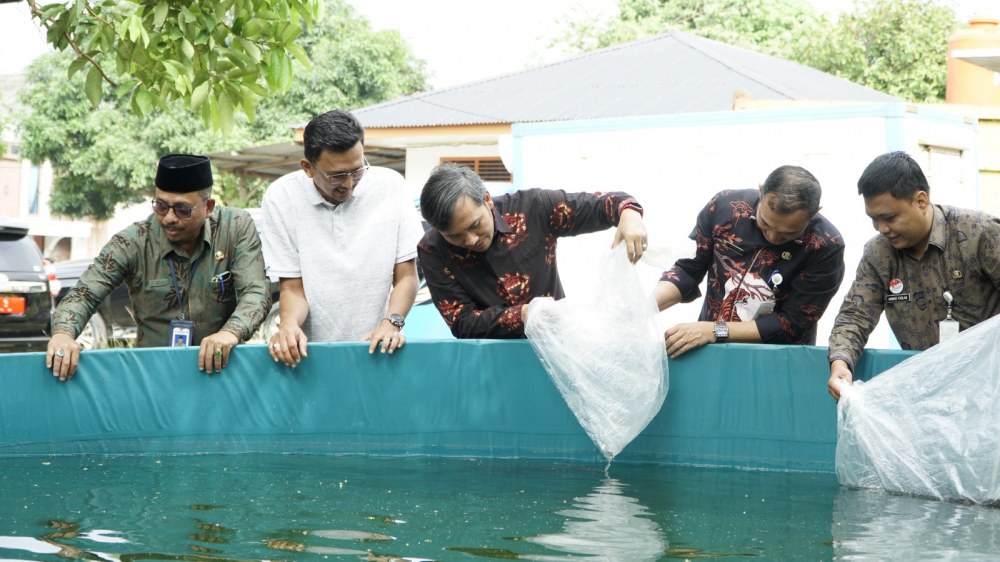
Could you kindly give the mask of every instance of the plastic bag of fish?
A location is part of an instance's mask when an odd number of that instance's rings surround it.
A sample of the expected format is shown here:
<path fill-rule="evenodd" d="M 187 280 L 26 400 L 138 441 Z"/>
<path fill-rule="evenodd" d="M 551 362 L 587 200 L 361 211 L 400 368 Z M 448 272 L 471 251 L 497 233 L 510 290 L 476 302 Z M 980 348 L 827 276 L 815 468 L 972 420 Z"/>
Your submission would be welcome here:
<path fill-rule="evenodd" d="M 612 459 L 645 428 L 662 406 L 668 387 L 668 367 L 663 332 L 656 327 L 657 305 L 651 294 L 644 290 L 636 266 L 629 261 L 622 243 L 602 257 L 598 271 L 598 278 L 589 294 L 574 295 L 558 301 L 548 298 L 536 298 L 531 301 L 525 330 L 528 339 L 543 365 L 583 428 L 606 457 Z"/>
<path fill-rule="evenodd" d="M 835 470 L 842 485 L 866 488 L 882 488 L 895 492 L 940 499 L 992 503 L 1000 501 L 1000 317 L 995 317 L 961 333 L 958 337 L 912 357 L 868 381 L 842 386 L 838 414 L 838 438 Z"/>

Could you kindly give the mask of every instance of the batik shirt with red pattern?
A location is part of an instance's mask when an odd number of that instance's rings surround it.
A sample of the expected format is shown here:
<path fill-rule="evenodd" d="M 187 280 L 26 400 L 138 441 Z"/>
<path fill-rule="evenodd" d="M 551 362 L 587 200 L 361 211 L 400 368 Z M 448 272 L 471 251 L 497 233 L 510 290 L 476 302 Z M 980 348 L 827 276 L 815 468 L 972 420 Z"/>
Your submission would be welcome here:
<path fill-rule="evenodd" d="M 451 245 L 434 228 L 428 231 L 418 246 L 419 261 L 435 304 L 457 338 L 524 338 L 524 326 L 521 320 L 521 308 L 535 297 L 546 296 L 561 299 L 564 295 L 555 260 L 557 238 L 604 230 L 617 225 L 622 211 L 630 207 L 641 212 L 641 208 L 631 195 L 620 192 L 596 193 L 569 193 L 559 190 L 526 189 L 493 198 L 494 238 L 486 252 L 477 252 Z"/>
<path fill-rule="evenodd" d="M 696 225 L 690 236 L 697 243 L 695 258 L 679 260 L 660 278 L 677 286 L 684 302 L 691 302 L 701 296 L 699 285 L 708 273 L 707 293 L 699 321 L 749 321 L 740 317 L 740 311 L 747 313 L 748 303 L 773 302 L 773 312 L 759 315 L 755 321 L 763 343 L 815 345 L 816 341 L 816 324 L 838 290 L 845 274 L 843 239 L 837 228 L 819 213 L 813 218 L 800 238 L 780 246 L 769 245 L 756 222 L 756 212 L 760 197 L 758 189 L 721 191 L 699 213 Z"/>

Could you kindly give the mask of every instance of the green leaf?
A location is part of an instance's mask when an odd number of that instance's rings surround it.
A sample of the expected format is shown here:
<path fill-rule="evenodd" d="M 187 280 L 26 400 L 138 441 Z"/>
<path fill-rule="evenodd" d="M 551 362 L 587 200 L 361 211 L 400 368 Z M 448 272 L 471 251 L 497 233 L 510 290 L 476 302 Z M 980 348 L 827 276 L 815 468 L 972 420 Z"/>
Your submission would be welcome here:
<path fill-rule="evenodd" d="M 194 111 L 198 110 L 202 105 L 206 98 L 211 88 L 211 84 L 209 80 L 206 80 L 194 88 L 191 97 L 191 110 Z"/>
<path fill-rule="evenodd" d="M 282 38 L 283 42 L 288 43 L 293 41 L 301 35 L 302 31 L 301 27 L 297 25 L 288 25 L 282 33 Z"/>
<path fill-rule="evenodd" d="M 188 40 L 187 38 L 183 38 L 181 45 L 181 49 L 185 57 L 190 60 L 194 59 L 195 54 L 195 50 L 192 44 Z"/>
<path fill-rule="evenodd" d="M 293 43 L 286 45 L 286 49 L 310 72 L 312 69 L 312 64 L 306 52 L 298 45 Z"/>
<path fill-rule="evenodd" d="M 282 92 L 286 91 L 292 82 L 293 76 L 293 68 L 291 59 L 285 52 L 277 52 L 276 58 L 278 62 L 277 83 L 278 89 Z"/>
<path fill-rule="evenodd" d="M 261 59 L 261 51 L 253 42 L 241 37 L 237 39 L 242 50 L 253 59 L 254 63 L 259 63 Z"/>
<path fill-rule="evenodd" d="M 313 24 L 313 15 L 309 9 L 302 3 L 294 0 L 292 0 L 292 5 L 298 14 L 305 20 L 307 25 L 311 27 Z"/>
<path fill-rule="evenodd" d="M 86 0 L 75 0 L 73 8 L 71 14 L 71 24 L 78 22 L 84 6 L 86 4 Z"/>
<path fill-rule="evenodd" d="M 88 62 L 86 58 L 80 57 L 73 61 L 70 65 L 67 72 L 67 79 L 71 79 L 75 74 L 77 72 Z"/>
<path fill-rule="evenodd" d="M 134 79 L 125 82 L 120 85 L 115 91 L 116 96 L 120 99 L 125 95 L 129 93 L 138 83 L 138 81 Z"/>
<path fill-rule="evenodd" d="M 245 38 L 253 39 L 259 37 L 262 29 L 261 25 L 258 21 L 254 19 L 247 22 L 243 27 L 243 34 Z"/>
<path fill-rule="evenodd" d="M 250 57 L 245 54 L 234 49 L 224 49 L 224 53 L 228 58 L 228 59 L 242 70 L 247 70 L 248 67 L 256 66 L 256 62 Z"/>
<path fill-rule="evenodd" d="M 266 89 L 262 86 L 255 82 L 244 84 L 244 87 L 248 88 L 249 90 L 262 97 L 267 97 L 268 93 Z"/>
<path fill-rule="evenodd" d="M 144 88 L 140 86 L 133 94 L 134 103 L 137 104 L 140 109 L 140 114 L 146 114 L 154 105 L 157 101 L 156 97 Z"/>
<path fill-rule="evenodd" d="M 55 17 L 64 11 L 65 11 L 65 4 L 56 3 L 47 5 L 40 8 L 41 14 L 41 19 L 46 20 Z"/>
<path fill-rule="evenodd" d="M 209 95 L 209 105 L 211 109 L 211 120 L 213 129 L 219 130 L 220 126 L 219 121 L 219 111 L 218 102 L 215 95 Z"/>
<path fill-rule="evenodd" d="M 203 103 L 201 106 L 201 114 L 204 125 L 206 129 L 212 128 L 211 109 L 211 103 Z"/>
<path fill-rule="evenodd" d="M 278 20 L 279 18 L 278 14 L 270 10 L 261 10 L 257 12 L 256 16 L 261 19 L 265 20 L 274 21 Z"/>
<path fill-rule="evenodd" d="M 163 25 L 164 22 L 168 13 L 168 5 L 166 0 L 160 0 L 157 4 L 154 10 L 154 19 L 153 21 L 154 25 L 158 27 Z"/>
<path fill-rule="evenodd" d="M 223 92 L 219 96 L 219 111 L 218 109 L 220 127 L 224 135 L 227 135 L 231 133 L 233 129 L 235 121 L 234 114 L 234 107 L 229 95 Z"/>
<path fill-rule="evenodd" d="M 87 76 L 86 80 L 85 91 L 89 101 L 91 102 L 93 108 L 97 108 L 102 99 L 102 85 L 103 79 L 99 70 L 96 66 L 92 66 Z"/>

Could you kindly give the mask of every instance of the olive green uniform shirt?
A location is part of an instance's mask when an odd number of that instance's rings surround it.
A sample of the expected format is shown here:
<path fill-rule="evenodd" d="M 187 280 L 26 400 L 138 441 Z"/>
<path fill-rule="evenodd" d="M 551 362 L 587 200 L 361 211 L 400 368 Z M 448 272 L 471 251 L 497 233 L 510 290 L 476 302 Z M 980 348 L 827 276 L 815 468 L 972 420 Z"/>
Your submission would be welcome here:
<path fill-rule="evenodd" d="M 249 338 L 263 321 L 271 307 L 270 284 L 265 274 L 260 240 L 252 218 L 243 210 L 216 206 L 204 225 L 202 237 L 191 255 L 170 241 L 153 215 L 115 234 L 59 305 L 53 316 L 53 333 L 64 333 L 76 338 L 103 300 L 123 282 L 127 284 L 137 327 L 136 345 L 140 347 L 169 346 L 170 321 L 181 318 L 181 309 L 172 283 L 169 259 L 173 260 L 184 308 L 183 316 L 194 323 L 191 344 L 198 345 L 203 338 L 222 330 L 230 331 L 243 341 Z M 228 271 L 231 275 L 224 287 L 214 278 Z M 192 263 L 196 260 L 196 268 L 192 274 Z"/>
<path fill-rule="evenodd" d="M 907 251 L 894 249 L 884 236 L 879 235 L 868 241 L 853 284 L 838 314 L 829 342 L 829 361 L 844 360 L 852 370 L 883 310 L 898 342 L 903 350 L 926 350 L 939 342 L 938 322 L 947 316 L 947 304 L 942 294 L 949 290 L 954 299 L 952 314 L 962 330 L 1000 314 L 1000 219 L 983 212 L 945 206 L 934 206 L 934 218 L 927 248 L 919 261 Z M 897 294 L 889 289 L 892 280 L 899 280 L 903 285 Z"/>

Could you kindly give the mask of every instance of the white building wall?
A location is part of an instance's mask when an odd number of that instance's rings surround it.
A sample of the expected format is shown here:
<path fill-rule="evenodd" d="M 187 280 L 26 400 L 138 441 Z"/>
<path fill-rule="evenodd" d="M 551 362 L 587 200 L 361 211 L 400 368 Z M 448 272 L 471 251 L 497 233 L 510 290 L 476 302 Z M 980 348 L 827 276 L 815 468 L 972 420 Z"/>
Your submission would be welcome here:
<path fill-rule="evenodd" d="M 881 117 L 823 118 L 732 124 L 699 124 L 692 119 L 691 125 L 583 132 L 533 134 L 531 127 L 525 127 L 519 151 L 522 187 L 560 188 L 569 191 L 627 191 L 643 203 L 650 245 L 682 246 L 693 252 L 693 245 L 687 238 L 693 228 L 696 215 L 716 192 L 726 189 L 757 188 L 773 169 L 786 164 L 802 166 L 814 174 L 823 186 L 822 213 L 836 225 L 844 237 L 846 274 L 839 291 L 819 323 L 817 345 L 826 345 L 837 311 L 854 277 L 866 241 L 876 234 L 865 212 L 862 198 L 857 193 L 856 181 L 873 158 L 887 151 L 887 119 Z M 560 240 L 557 263 L 568 295 L 582 289 L 593 275 L 597 255 L 612 243 L 614 230 Z M 903 137 L 909 152 L 919 159 L 917 138 L 953 138 L 974 148 L 974 132 L 951 125 L 907 119 Z M 663 328 L 697 319 L 702 304 L 700 300 L 662 312 L 658 319 Z M 938 202 L 975 208 L 975 191 L 968 180 L 933 198 Z M 956 183 L 956 173 L 968 179 L 976 177 L 973 151 L 959 164 L 940 171 L 938 181 Z M 889 331 L 883 319 L 869 341 L 871 347 L 889 347 Z M 660 271 L 645 267 L 651 288 Z"/>

